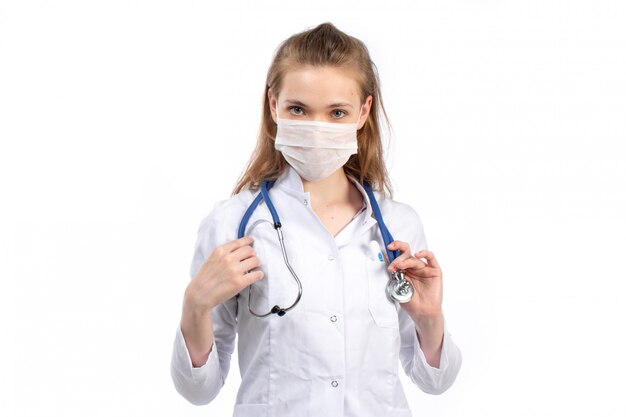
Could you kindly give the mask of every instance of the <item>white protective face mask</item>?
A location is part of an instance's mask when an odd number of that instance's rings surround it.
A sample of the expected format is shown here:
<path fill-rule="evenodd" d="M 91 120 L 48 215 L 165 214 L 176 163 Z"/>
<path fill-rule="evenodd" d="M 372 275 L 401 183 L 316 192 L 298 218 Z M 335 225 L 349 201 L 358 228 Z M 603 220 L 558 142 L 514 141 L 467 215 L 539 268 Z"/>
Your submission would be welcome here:
<path fill-rule="evenodd" d="M 281 152 L 288 163 L 297 171 L 300 176 L 309 181 L 317 181 L 327 177 L 345 164 L 351 155 L 356 154 L 358 149 L 357 142 L 357 129 L 363 105 L 359 114 L 359 120 L 355 123 L 338 123 L 314 121 L 283 119 L 278 119 L 278 109 L 276 109 L 277 129 L 275 144 L 275 148 Z"/>

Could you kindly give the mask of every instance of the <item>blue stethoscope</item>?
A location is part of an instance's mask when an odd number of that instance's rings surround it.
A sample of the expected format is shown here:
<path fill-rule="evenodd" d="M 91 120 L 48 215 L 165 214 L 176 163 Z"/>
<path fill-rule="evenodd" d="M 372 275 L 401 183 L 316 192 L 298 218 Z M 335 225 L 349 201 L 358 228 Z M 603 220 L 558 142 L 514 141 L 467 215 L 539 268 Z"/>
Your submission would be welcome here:
<path fill-rule="evenodd" d="M 238 229 L 238 238 L 243 238 L 246 226 L 250 217 L 262 199 L 265 201 L 273 219 L 275 229 L 277 233 L 284 261 L 291 274 L 298 284 L 298 296 L 292 305 L 286 308 L 282 308 L 276 305 L 267 313 L 263 314 L 258 314 L 252 311 L 250 304 L 252 289 L 252 285 L 250 285 L 248 297 L 248 308 L 250 313 L 258 317 L 265 317 L 271 314 L 278 314 L 278 316 L 282 316 L 296 305 L 299 301 L 302 295 L 302 286 L 299 279 L 289 263 L 285 249 L 283 235 L 281 229 L 282 226 L 279 217 L 273 204 L 269 196 L 269 190 L 274 184 L 276 180 L 262 181 L 260 192 L 253 201 L 245 212 Z M 414 290 L 411 282 L 404 277 L 404 271 L 400 270 L 391 273 L 389 282 L 386 288 L 387 295 L 391 301 L 397 301 L 400 303 L 408 302 L 413 296 Z M 400 254 L 399 250 L 390 250 L 388 246 L 394 239 L 384 223 L 378 204 L 374 195 L 368 182 L 364 182 L 363 187 L 365 189 L 369 199 L 382 236 L 385 243 L 385 248 L 388 255 L 389 262 L 393 262 Z"/>

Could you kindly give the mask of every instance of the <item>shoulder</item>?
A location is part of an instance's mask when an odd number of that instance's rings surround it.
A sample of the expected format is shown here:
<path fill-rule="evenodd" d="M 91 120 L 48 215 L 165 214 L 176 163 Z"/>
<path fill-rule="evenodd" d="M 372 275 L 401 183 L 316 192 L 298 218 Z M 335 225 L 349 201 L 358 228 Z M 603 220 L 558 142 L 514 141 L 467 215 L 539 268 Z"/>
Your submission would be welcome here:
<path fill-rule="evenodd" d="M 380 207 L 382 213 L 385 218 L 385 223 L 392 222 L 396 220 L 401 220 L 405 222 L 419 223 L 421 226 L 421 217 L 416 209 L 410 205 L 404 202 L 392 199 L 379 192 L 374 193 Z"/>
<path fill-rule="evenodd" d="M 424 228 L 421 217 L 417 210 L 411 205 L 401 201 L 395 200 L 383 195 L 378 192 L 374 192 L 380 207 L 384 222 L 394 238 L 394 239 L 411 243 L 411 248 L 415 251 L 427 248 L 426 239 L 424 233 Z"/>
<path fill-rule="evenodd" d="M 211 210 L 201 219 L 198 232 L 203 233 L 211 232 L 216 233 L 223 237 L 219 240 L 227 241 L 236 239 L 237 229 L 243 215 L 257 194 L 247 189 L 226 199 L 219 200 L 215 202 Z"/>

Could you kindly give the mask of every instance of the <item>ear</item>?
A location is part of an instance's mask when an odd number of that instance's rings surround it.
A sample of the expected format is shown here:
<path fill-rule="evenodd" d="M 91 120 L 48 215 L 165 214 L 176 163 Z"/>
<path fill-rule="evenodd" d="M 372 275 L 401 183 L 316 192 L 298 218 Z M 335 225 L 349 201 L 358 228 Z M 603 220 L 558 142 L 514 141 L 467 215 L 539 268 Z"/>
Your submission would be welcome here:
<path fill-rule="evenodd" d="M 277 97 L 274 96 L 270 88 L 269 90 L 269 87 L 267 92 L 268 98 L 268 104 L 270 108 L 270 110 L 274 123 L 277 123 L 277 116 L 276 109 L 277 101 Z"/>
<path fill-rule="evenodd" d="M 357 125 L 357 130 L 361 129 L 364 125 L 366 122 L 369 115 L 372 103 L 372 95 L 368 95 L 363 105 L 363 108 L 361 113 L 361 117 L 358 127 Z"/>

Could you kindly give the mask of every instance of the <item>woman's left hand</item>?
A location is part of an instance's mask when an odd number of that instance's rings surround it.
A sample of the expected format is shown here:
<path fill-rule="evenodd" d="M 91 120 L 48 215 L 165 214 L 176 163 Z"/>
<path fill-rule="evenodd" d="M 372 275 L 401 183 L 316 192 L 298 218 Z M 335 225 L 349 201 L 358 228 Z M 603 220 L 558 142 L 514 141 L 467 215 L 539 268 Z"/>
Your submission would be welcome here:
<path fill-rule="evenodd" d="M 393 272 L 399 270 L 404 270 L 404 276 L 410 280 L 414 288 L 414 293 L 412 299 L 405 303 L 400 304 L 414 320 L 418 318 L 435 317 L 441 313 L 442 298 L 443 294 L 442 283 L 442 271 L 432 251 L 424 250 L 420 251 L 412 255 L 408 243 L 395 240 L 387 246 L 391 250 L 398 250 L 402 253 L 388 266 L 388 271 Z"/>

